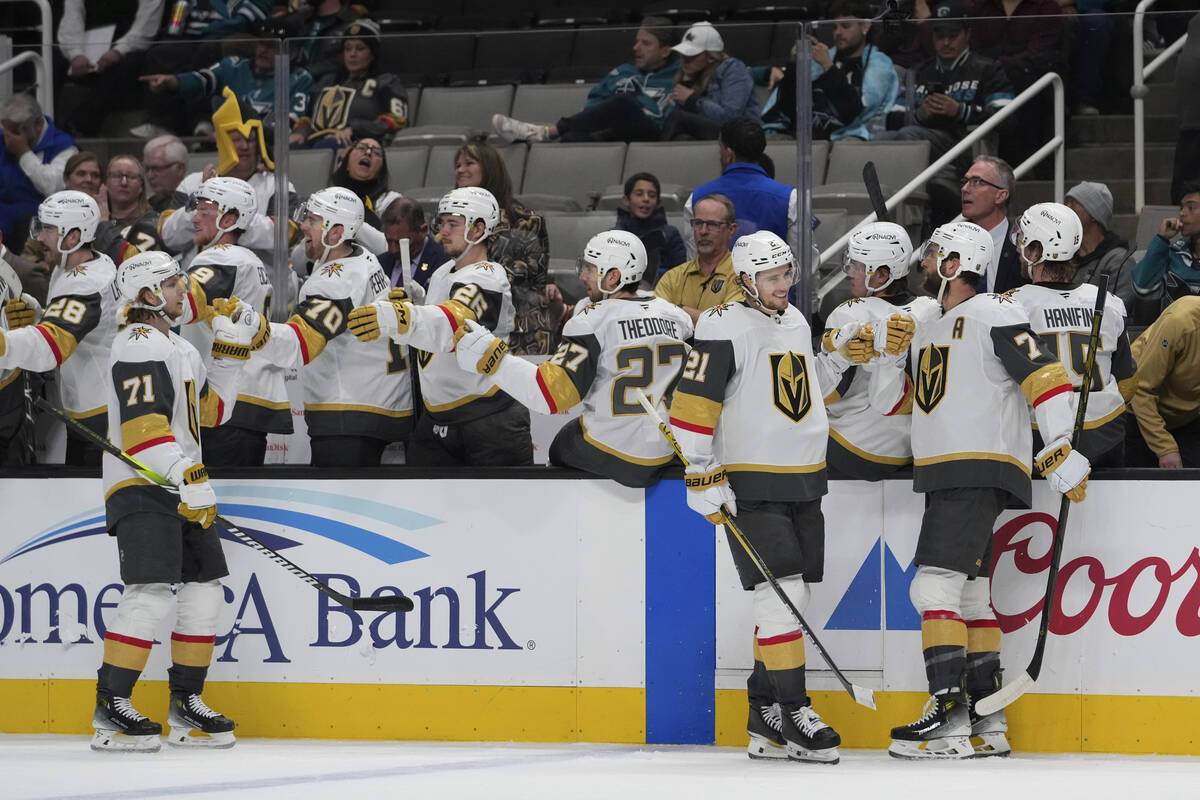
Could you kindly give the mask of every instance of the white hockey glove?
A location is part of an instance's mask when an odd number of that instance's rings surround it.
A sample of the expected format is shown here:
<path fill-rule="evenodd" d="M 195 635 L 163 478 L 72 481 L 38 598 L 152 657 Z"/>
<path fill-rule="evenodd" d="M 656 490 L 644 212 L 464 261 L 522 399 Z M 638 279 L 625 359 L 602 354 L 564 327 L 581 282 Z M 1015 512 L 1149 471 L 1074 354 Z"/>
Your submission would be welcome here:
<path fill-rule="evenodd" d="M 685 470 L 686 493 L 688 506 L 714 524 L 724 524 L 727 520 L 722 506 L 726 507 L 732 516 L 736 517 L 737 511 L 735 494 L 729 484 L 724 466 L 717 466 L 706 472 Z"/>
<path fill-rule="evenodd" d="M 1060 437 L 1039 452 L 1035 458 L 1035 466 L 1054 490 L 1064 494 L 1073 502 L 1080 502 L 1085 499 L 1087 482 L 1091 467 L 1089 460 L 1077 451 L 1072 449 L 1066 437 Z"/>
<path fill-rule="evenodd" d="M 388 295 L 388 299 L 392 301 L 408 301 L 414 305 L 425 305 L 426 294 L 425 290 L 420 284 L 413 280 L 408 287 L 404 287 L 398 286 L 391 289 Z"/>
<path fill-rule="evenodd" d="M 217 512 L 215 492 L 208 480 L 208 476 L 205 466 L 201 463 L 197 463 L 183 470 L 182 482 L 178 484 L 180 495 L 180 502 L 177 510 L 180 515 L 204 528 L 210 527 L 215 519 Z"/>
<path fill-rule="evenodd" d="M 412 307 L 407 301 L 395 302 L 386 299 L 352 309 L 348 318 L 348 328 L 362 342 L 370 342 L 380 338 L 390 338 L 396 334 L 402 334 L 407 332 L 412 320 Z"/>
<path fill-rule="evenodd" d="M 508 350 L 507 344 L 485 327 L 469 320 L 463 320 L 463 332 L 456 345 L 455 354 L 461 369 L 468 372 L 477 372 L 489 376 L 497 369 Z"/>
<path fill-rule="evenodd" d="M 888 319 L 878 321 L 874 326 L 873 348 L 877 353 L 892 356 L 902 355 L 907 349 L 912 340 L 916 325 L 914 318 L 894 312 Z"/>
<path fill-rule="evenodd" d="M 222 315 L 212 316 L 211 323 L 214 335 L 211 354 L 215 358 L 225 358 L 243 361 L 249 359 L 252 350 L 261 349 L 269 338 L 269 325 L 261 315 L 252 311 L 240 314 L 236 321 Z"/>
<path fill-rule="evenodd" d="M 851 366 L 866 363 L 873 356 L 871 327 L 857 322 L 851 322 L 841 327 L 827 330 L 822 337 L 822 348 L 827 355 L 827 362 L 839 372 L 843 372 Z"/>

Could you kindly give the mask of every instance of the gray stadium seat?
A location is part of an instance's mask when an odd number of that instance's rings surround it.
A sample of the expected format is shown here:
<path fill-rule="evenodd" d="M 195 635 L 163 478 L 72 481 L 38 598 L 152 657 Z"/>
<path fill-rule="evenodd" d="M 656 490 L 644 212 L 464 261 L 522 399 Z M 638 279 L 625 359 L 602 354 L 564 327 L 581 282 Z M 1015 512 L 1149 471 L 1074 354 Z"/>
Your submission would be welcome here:
<path fill-rule="evenodd" d="M 545 209 L 550 198 L 569 198 L 585 208 L 609 185 L 620 180 L 625 159 L 626 145 L 620 142 L 606 143 L 552 143 L 534 144 L 530 147 L 520 191 L 522 197 L 536 195 L 540 197 L 531 207 Z"/>
<path fill-rule="evenodd" d="M 929 142 L 890 141 L 880 142 L 839 141 L 833 143 L 824 183 L 814 189 L 813 202 L 815 208 L 846 208 L 852 215 L 869 215 L 873 209 L 862 182 L 862 167 L 868 161 L 874 161 L 884 197 L 900 189 L 929 164 Z M 920 215 L 926 196 L 922 190 L 911 195 L 902 208 L 896 209 L 896 221 L 906 225 L 915 217 Z"/>
<path fill-rule="evenodd" d="M 412 145 L 401 147 L 390 147 L 385 150 L 385 154 L 389 178 L 389 185 L 393 187 L 416 186 L 424 182 L 429 154 L 429 148 L 424 145 Z"/>
<path fill-rule="evenodd" d="M 621 175 L 621 182 L 636 172 L 651 172 L 663 183 L 681 184 L 685 189 L 684 200 L 694 187 L 718 177 L 721 172 L 718 147 L 715 141 L 704 141 L 682 142 L 635 142 L 630 144 Z"/>
<path fill-rule="evenodd" d="M 576 259 L 582 252 L 588 240 L 598 233 L 612 228 L 615 223 L 615 215 L 610 212 L 561 213 L 549 212 L 544 215 L 550 246 L 550 258 L 555 259 Z"/>
<path fill-rule="evenodd" d="M 454 160 L 460 145 L 435 145 L 430 148 L 428 162 L 424 178 L 424 186 L 439 186 L 454 183 Z M 527 146 L 522 143 L 496 146 L 496 148 L 504 158 L 512 181 L 514 192 L 520 186 L 526 160 Z"/>
<path fill-rule="evenodd" d="M 290 150 L 288 157 L 287 175 L 294 186 L 299 198 L 306 198 L 314 192 L 329 185 L 329 181 L 332 169 L 334 151 L 329 148 L 315 148 L 304 150 Z"/>
<path fill-rule="evenodd" d="M 461 87 L 427 87 L 422 92 L 414 126 L 398 132 L 394 141 L 418 140 L 428 143 L 442 143 L 463 142 L 480 132 L 492 131 L 491 118 L 494 113 L 510 114 L 514 90 L 512 85 L 490 85 Z"/>
<path fill-rule="evenodd" d="M 814 240 L 818 250 L 823 251 L 832 244 L 847 231 L 852 221 L 848 217 L 848 212 L 844 209 L 834 209 L 823 209 L 817 214 L 820 224 L 813 233 Z M 834 260 L 840 258 L 840 254 Z"/>
<path fill-rule="evenodd" d="M 794 140 L 768 140 L 766 153 L 774 162 L 776 180 L 791 185 L 795 185 L 796 165 L 796 146 Z M 824 183 L 827 163 L 830 148 L 829 141 L 812 141 L 813 185 L 818 186 Z"/>
<path fill-rule="evenodd" d="M 419 203 L 422 207 L 427 219 L 432 226 L 440 199 L 454 187 L 448 185 L 412 187 L 398 189 L 402 195 Z"/>
<path fill-rule="evenodd" d="M 1164 219 L 1178 216 L 1179 206 L 1155 205 L 1148 205 L 1143 207 L 1139 215 L 1136 234 L 1134 244 L 1141 248 L 1147 247 L 1153 237 L 1157 235 L 1158 229 Z"/>
<path fill-rule="evenodd" d="M 511 116 L 520 120 L 552 124 L 562 117 L 570 115 L 582 110 L 591 86 L 587 84 L 565 84 L 523 84 L 517 87 L 512 106 Z"/>

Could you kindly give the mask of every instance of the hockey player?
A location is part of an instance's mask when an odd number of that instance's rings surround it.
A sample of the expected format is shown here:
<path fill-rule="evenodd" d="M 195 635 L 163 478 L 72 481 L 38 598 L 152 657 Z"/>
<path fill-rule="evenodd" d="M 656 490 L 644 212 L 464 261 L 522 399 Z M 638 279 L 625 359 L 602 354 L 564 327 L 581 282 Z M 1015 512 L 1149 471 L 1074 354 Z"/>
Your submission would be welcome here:
<path fill-rule="evenodd" d="M 847 369 L 839 385 L 839 397 L 826 405 L 830 428 L 828 461 L 831 471 L 863 480 L 877 480 L 912 462 L 909 415 L 895 414 L 881 416 L 871 405 L 870 396 L 873 389 L 878 389 L 880 359 L 891 359 L 903 367 L 907 349 L 904 341 L 892 343 L 893 356 L 888 353 L 888 321 L 892 320 L 893 334 L 897 325 L 908 328 L 897 316 L 920 322 L 941 314 L 936 301 L 928 297 L 915 297 L 908 291 L 907 282 L 912 247 L 905 228 L 892 222 L 874 222 L 852 234 L 844 256 L 844 270 L 848 276 L 853 297 L 835 308 L 827 320 L 828 329 L 837 329 L 849 323 L 869 324 L 878 338 L 876 360 Z"/>
<path fill-rule="evenodd" d="M 598 473 L 627 486 L 641 488 L 653 485 L 675 460 L 673 450 L 641 407 L 632 390 L 642 388 L 654 400 L 666 397 L 676 383 L 689 351 L 684 341 L 692 337 L 692 320 L 686 312 L 661 298 L 638 296 L 638 284 L 647 264 L 645 247 L 636 234 L 613 229 L 591 237 L 579 262 L 579 274 L 592 302 L 566 323 L 556 355 L 539 365 L 508 354 L 504 340 L 469 320 L 463 323 L 467 331 L 460 339 L 455 352 L 461 369 L 489 376 L 503 391 L 537 413 L 554 415 L 583 402 L 583 415 L 570 421 L 557 433 L 549 452 L 550 463 Z"/>
<path fill-rule="evenodd" d="M 1073 210 L 1060 203 L 1039 203 L 1026 210 L 1019 221 L 1015 236 L 1023 276 L 1033 281 L 1010 291 L 1009 296 L 1028 310 L 1030 325 L 1038 335 L 1040 346 L 1056 357 L 1064 366 L 1075 390 L 1082 384 L 1097 288 L 1088 282 L 1072 289 L 1075 266 L 1073 261 L 1082 239 L 1082 224 Z M 1095 466 L 1122 466 L 1124 458 L 1125 405 L 1137 390 L 1136 368 L 1126 330 L 1126 312 L 1123 301 L 1111 291 L 1106 297 L 1094 377 L 1078 449 Z M 1040 450 L 1044 444 L 1034 424 L 1034 451 Z M 1070 395 L 1073 407 L 1078 395 Z"/>
<path fill-rule="evenodd" d="M 352 192 L 340 187 L 329 187 L 313 193 L 299 213 L 306 257 L 314 262 L 314 270 L 301 287 L 297 311 L 286 323 L 271 323 L 269 340 L 258 355 L 279 367 L 302 363 L 301 377 L 305 400 L 305 418 L 311 443 L 311 463 L 316 467 L 378 466 L 387 443 L 405 440 L 412 428 L 413 404 L 409 365 L 402 348 L 386 340 L 364 346 L 345 334 L 351 309 L 387 297 L 390 282 L 375 257 L 354 240 L 364 218 L 363 202 Z"/>
<path fill-rule="evenodd" d="M 1000 629 L 990 604 L 991 543 L 994 523 L 1010 497 L 1028 507 L 1031 501 L 1029 455 L 1032 446 L 1029 406 L 1050 443 L 1036 455 L 1036 466 L 1054 488 L 1077 502 L 1083 499 L 1090 467 L 1086 457 L 1071 449 L 1071 384 L 1061 364 L 1041 346 L 1023 308 L 1005 295 L 979 293 L 992 255 L 992 235 L 974 223 L 956 222 L 937 228 L 923 252 L 924 289 L 938 297 L 943 314 L 917 326 L 911 346 L 911 380 L 895 364 L 881 363 L 880 369 L 892 369 L 891 392 L 881 392 L 877 409 L 900 409 L 911 412 L 915 491 L 926 493 L 926 504 L 914 560 L 917 570 L 909 594 L 922 619 L 922 647 L 931 696 L 921 717 L 911 724 L 892 729 L 891 755 L 912 759 L 1004 755 L 1009 751 L 1003 710 L 984 718 L 974 714 L 974 703 L 1000 687 Z M 970 742 L 972 734 L 983 739 L 977 751 Z"/>
<path fill-rule="evenodd" d="M 380 300 L 352 311 L 349 326 L 358 338 L 369 343 L 380 337 L 417 348 L 424 410 L 418 420 L 406 456 L 407 464 L 433 466 L 512 466 L 533 464 L 529 411 L 485 375 L 461 369 L 452 351 L 465 330 L 462 322 L 472 320 L 506 340 L 513 327 L 514 309 L 505 267 L 487 260 L 487 239 L 495 230 L 501 214 L 493 194 L 479 187 L 463 187 L 451 191 L 439 201 L 440 238 L 446 254 L 452 258 L 428 279 L 426 306 L 404 301 Z"/>
<path fill-rule="evenodd" d="M 158 750 L 163 726 L 142 716 L 131 704 L 132 691 L 148 659 L 159 623 L 174 609 L 176 622 L 171 638 L 169 743 L 226 748 L 234 744 L 232 721 L 207 707 L 201 697 L 214 647 L 218 614 L 223 603 L 220 579 L 228 574 L 217 531 L 211 527 L 216 515 L 216 499 L 202 461 L 201 430 L 227 422 L 235 402 L 242 361 L 221 357 L 212 359 L 209 369 L 195 348 L 170 331 L 185 305 L 186 285 L 176 260 L 163 252 L 149 252 L 124 261 L 115 280 L 127 323 L 115 337 L 102 386 L 107 386 L 109 425 L 113 443 L 157 475 L 164 476 L 180 490 L 176 499 L 112 455 L 103 456 L 103 475 L 107 528 L 117 540 L 124 591 L 105 636 L 104 655 L 98 674 L 93 750 Z M 247 312 L 235 323 L 222 315 L 212 319 L 216 345 L 225 352 L 247 353 L 261 321 Z"/>
<path fill-rule="evenodd" d="M 790 248 L 774 233 L 760 231 L 740 238 L 732 250 L 734 271 L 747 299 L 742 303 L 716 306 L 700 315 L 691 352 L 671 406 L 670 423 L 689 462 L 686 469 L 687 505 L 715 524 L 724 523 L 723 504 L 736 516 L 738 524 L 801 614 L 808 604 L 809 584 L 823 580 L 824 524 L 820 499 L 827 491 L 825 457 L 829 431 L 823 399 L 850 361 L 842 351 L 859 330 L 854 322 L 830 337 L 843 364 L 831 370 L 827 353 L 814 357 L 810 329 L 802 314 L 787 301 L 797 271 Z M 840 737 L 813 709 L 806 691 L 804 642 L 799 624 L 730 533 L 727 537 L 743 588 L 754 593 L 754 668 L 748 681 L 750 757 L 837 763 Z"/>
<path fill-rule="evenodd" d="M 202 183 L 189 198 L 188 207 L 193 213 L 195 251 L 189 254 L 189 291 L 181 323 L 208 322 L 213 312 L 211 306 L 240 300 L 260 315 L 267 315 L 273 290 L 264 265 L 255 253 L 237 243 L 255 217 L 257 202 L 252 188 L 245 181 L 230 177 L 216 177 Z M 206 456 L 211 467 L 263 465 L 268 433 L 290 434 L 293 429 L 285 382 L 285 369 L 262 358 L 251 358 L 246 366 L 240 394 L 230 422 L 215 429 L 205 439 Z M 204 355 L 211 350 L 213 335 L 208 324 L 185 324 L 180 333 Z M 260 350 L 270 332 L 265 326 L 255 346 Z"/>
<path fill-rule="evenodd" d="M 7 334 L 5 348 L 0 354 L 0 369 L 18 367 L 37 373 L 59 368 L 63 409 L 85 426 L 102 435 L 107 433 L 106 406 L 97 399 L 97 387 L 106 385 L 108 356 L 116 330 L 117 304 L 114 283 L 116 268 L 109 257 L 91 248 L 100 218 L 98 206 L 93 198 L 79 191 L 65 190 L 47 197 L 39 206 L 37 215 L 31 222 L 31 235 L 46 247 L 51 262 L 57 262 L 51 274 L 46 307 L 38 324 Z M 101 449 L 68 430 L 66 464 L 81 466 L 100 466 Z"/>

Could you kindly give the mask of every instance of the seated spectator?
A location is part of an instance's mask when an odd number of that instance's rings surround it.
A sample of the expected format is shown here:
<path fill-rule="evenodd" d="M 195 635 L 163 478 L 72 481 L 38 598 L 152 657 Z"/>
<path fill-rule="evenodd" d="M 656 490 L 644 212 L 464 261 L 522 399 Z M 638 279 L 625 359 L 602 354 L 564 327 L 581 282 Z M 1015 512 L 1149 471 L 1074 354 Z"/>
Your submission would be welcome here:
<path fill-rule="evenodd" d="M 1200 379 L 1200 297 L 1184 296 L 1169 305 L 1157 320 L 1140 335 L 1130 348 L 1137 365 L 1137 389 L 1130 402 L 1144 443 L 1127 442 L 1127 459 L 1130 466 L 1158 466 L 1162 468 L 1200 467 L 1200 400 L 1196 390 Z"/>
<path fill-rule="evenodd" d="M 303 3 L 292 3 L 287 7 L 297 9 L 283 17 L 273 17 L 266 22 L 272 30 L 285 34 L 287 38 L 300 41 L 292 41 L 291 61 L 294 67 L 304 67 L 316 81 L 337 70 L 342 56 L 342 47 L 338 37 L 356 21 L 362 19 L 364 12 L 363 5 L 342 0 L 311 0 Z"/>
<path fill-rule="evenodd" d="M 364 19 L 351 23 L 342 37 L 342 60 L 338 69 L 323 76 L 309 96 L 306 115 L 301 118 L 289 138 L 293 146 L 344 148 L 353 140 L 370 138 L 387 145 L 394 133 L 408 125 L 408 98 L 406 90 L 394 74 L 378 72 L 379 26 L 372 21 Z"/>
<path fill-rule="evenodd" d="M 1009 207 L 1015 186 L 1015 177 L 1008 163 L 994 156 L 982 155 L 976 158 L 961 181 L 960 199 L 962 216 L 968 221 L 977 224 L 989 232 L 993 241 L 992 261 L 987 270 L 985 278 L 987 292 L 1002 293 L 1029 282 L 1021 274 L 1019 254 L 1010 232 Z"/>
<path fill-rule="evenodd" d="M 836 140 L 851 138 L 869 140 L 884 128 L 886 112 L 895 102 L 899 89 L 899 83 L 893 63 L 887 55 L 866 41 L 871 28 L 870 15 L 858 0 L 837 0 L 830 11 L 835 23 L 833 38 L 835 46 L 831 49 L 813 36 L 811 76 L 813 83 L 813 138 Z M 779 91 L 786 92 L 781 80 Z"/>
<path fill-rule="evenodd" d="M 77 150 L 73 138 L 57 128 L 49 117 L 45 116 L 37 100 L 31 94 L 19 93 L 9 98 L 0 109 L 0 124 L 3 136 L 3 145 L 0 149 L 0 232 L 18 249 L 27 234 L 27 222 L 36 210 L 42 198 L 62 189 L 64 169 L 68 160 Z"/>
<path fill-rule="evenodd" d="M 366 223 L 376 228 L 381 226 L 379 212 L 399 194 L 388 189 L 390 180 L 383 148 L 374 138 L 364 138 L 354 143 L 337 165 L 330 179 L 330 185 L 346 188 L 355 193 L 364 204 Z"/>
<path fill-rule="evenodd" d="M 759 120 L 760 109 L 753 90 L 753 79 L 747 66 L 739 59 L 731 57 L 725 52 L 723 39 L 710 22 L 698 22 L 688 29 L 680 43 L 672 49 L 681 55 L 682 61 L 671 96 L 675 104 L 664 129 L 664 139 L 712 140 L 717 138 L 722 124 L 734 117 L 747 116 Z"/>
<path fill-rule="evenodd" d="M 164 249 L 157 231 L 158 215 L 150 206 L 146 196 L 146 184 L 141 163 L 136 158 L 122 155 L 110 159 L 104 181 L 106 204 L 100 203 L 101 222 L 97 230 L 95 248 L 109 255 L 115 265 L 138 252 Z"/>
<path fill-rule="evenodd" d="M 407 239 L 412 279 L 423 288 L 427 288 L 429 279 L 438 268 L 449 260 L 440 242 L 430 233 L 422 205 L 411 198 L 398 197 L 385 207 L 382 213 L 382 229 L 387 241 L 388 251 L 379 256 L 380 265 L 390 277 L 392 286 L 403 286 L 401 247 L 401 241 Z"/>
<path fill-rule="evenodd" d="M 633 175 L 624 183 L 624 195 L 617 211 L 616 229 L 633 233 L 643 242 L 647 255 L 647 268 L 642 280 L 652 286 L 669 269 L 687 260 L 685 246 L 678 230 L 667 222 L 666 211 L 659 201 L 661 190 L 660 181 L 652 173 L 642 172 Z"/>
<path fill-rule="evenodd" d="M 187 197 L 177 190 L 186 172 L 187 164 L 187 148 L 179 138 L 173 135 L 152 138 L 143 148 L 143 162 L 150 191 L 148 199 L 151 208 L 158 212 L 171 208 L 179 208 L 185 204 Z"/>
<path fill-rule="evenodd" d="M 1178 217 L 1163 220 L 1155 238 L 1148 244 L 1144 257 L 1134 266 L 1133 283 L 1136 292 L 1140 297 L 1160 298 L 1160 308 L 1165 309 L 1180 298 L 1200 293 L 1200 268 L 1195 263 L 1200 257 L 1200 181 L 1184 183 L 1181 189 L 1183 196 Z"/>
<path fill-rule="evenodd" d="M 489 145 L 472 143 L 464 145 L 458 150 L 455 160 L 455 188 L 480 187 L 489 191 L 497 201 L 500 211 L 499 225 L 487 240 L 488 259 L 504 266 L 508 274 L 515 313 L 514 326 L 508 342 L 513 351 L 520 354 L 545 354 L 553 352 L 553 340 L 561 316 L 551 316 L 548 306 L 562 298 L 558 288 L 550 280 L 548 272 L 549 247 L 545 219 L 514 199 L 511 178 L 502 155 Z"/>
<path fill-rule="evenodd" d="M 1076 213 L 1082 225 L 1082 240 L 1075 259 L 1076 269 L 1073 285 L 1077 286 L 1086 283 L 1098 284 L 1100 276 L 1109 276 L 1108 291 L 1120 297 L 1128 309 L 1132 309 L 1136 296 L 1132 281 L 1133 266 L 1128 242 L 1112 231 L 1113 201 L 1111 193 L 1106 184 L 1094 182 L 1081 182 L 1067 191 L 1064 203 Z"/>
<path fill-rule="evenodd" d="M 696 202 L 695 217 L 691 220 L 698 257 L 673 268 L 662 276 L 655 288 L 655 295 L 677 305 L 688 313 L 694 323 L 704 310 L 723 303 L 741 302 L 744 296 L 734 272 L 730 249 L 738 227 L 734 205 L 727 196 L 719 194 L 710 194 Z"/>
<path fill-rule="evenodd" d="M 498 113 L 491 119 L 496 132 L 507 141 L 652 141 L 662 138 L 664 124 L 674 105 L 671 95 L 680 63 L 672 48 L 679 40 L 670 20 L 662 17 L 645 17 L 636 33 L 632 61 L 616 67 L 598 84 L 590 90 L 583 110 L 549 125 L 521 121 Z"/>

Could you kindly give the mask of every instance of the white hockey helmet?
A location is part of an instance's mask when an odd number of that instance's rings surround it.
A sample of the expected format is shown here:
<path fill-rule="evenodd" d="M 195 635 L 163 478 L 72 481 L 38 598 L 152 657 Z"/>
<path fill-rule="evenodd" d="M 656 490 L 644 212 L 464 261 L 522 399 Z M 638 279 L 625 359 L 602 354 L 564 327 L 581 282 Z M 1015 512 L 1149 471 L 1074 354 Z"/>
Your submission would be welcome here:
<path fill-rule="evenodd" d="M 309 213 L 323 220 L 320 228 L 322 237 L 321 241 L 325 246 L 324 237 L 334 226 L 341 225 L 343 229 L 341 238 L 332 245 L 326 245 L 329 248 L 351 241 L 355 238 L 364 221 L 365 212 L 362 200 L 351 191 L 342 187 L 332 186 L 314 192 L 298 210 L 297 217 L 302 221 Z"/>
<path fill-rule="evenodd" d="M 174 257 L 162 251 L 151 251 L 137 254 L 118 265 L 115 283 L 120 297 L 125 304 L 125 310 L 132 308 L 144 308 L 155 312 L 168 319 L 163 307 L 164 301 L 162 293 L 163 284 L 174 276 L 184 277 L 179 264 Z M 158 303 L 154 305 L 146 304 L 139 299 L 142 290 L 149 288 L 158 299 Z"/>
<path fill-rule="evenodd" d="M 237 178 L 218 176 L 205 181 L 189 196 L 187 210 L 194 211 L 201 200 L 210 201 L 217 206 L 219 214 L 217 222 L 218 236 L 230 230 L 246 230 L 257 213 L 257 198 L 254 191 L 246 181 Z M 221 228 L 221 217 L 231 211 L 237 212 L 237 220 L 229 227 Z"/>
<path fill-rule="evenodd" d="M 794 283 L 799 271 L 796 268 L 794 255 L 784 240 L 769 230 L 760 230 L 741 237 L 734 244 L 732 250 L 732 259 L 735 275 L 747 274 L 750 286 L 743 286 L 743 290 L 754 299 L 759 299 L 755 281 L 760 272 L 783 266 L 791 267 L 790 282 Z"/>
<path fill-rule="evenodd" d="M 617 270 L 621 277 L 616 289 L 631 284 L 635 284 L 641 280 L 647 265 L 647 256 L 644 244 L 638 236 L 626 231 L 614 229 L 597 234 L 588 241 L 579 262 L 581 271 L 586 264 L 595 266 L 600 284 L 600 291 L 606 296 L 612 292 L 603 289 L 603 278 L 612 270 Z"/>
<path fill-rule="evenodd" d="M 459 187 L 443 196 L 439 202 L 437 212 L 439 217 L 444 214 L 462 216 L 469 230 L 476 220 L 483 220 L 485 228 L 479 239 L 471 240 L 468 235 L 465 240 L 472 245 L 477 244 L 491 235 L 499 224 L 500 218 L 500 210 L 494 195 L 489 191 L 480 187 Z"/>
<path fill-rule="evenodd" d="M 847 273 L 857 264 L 865 268 L 868 295 L 878 292 L 908 274 L 912 248 L 911 241 L 905 229 L 900 225 L 890 222 L 874 222 L 854 232 L 847 245 L 844 255 L 843 268 Z M 870 287 L 870 279 L 881 266 L 889 269 L 889 280 L 880 287 Z"/>
<path fill-rule="evenodd" d="M 992 259 L 994 247 L 991 234 L 980 226 L 970 222 L 956 221 L 941 226 L 935 229 L 924 251 L 927 256 L 931 248 L 936 247 L 937 265 L 938 273 L 942 274 L 942 263 L 953 255 L 957 257 L 960 264 L 959 273 L 967 272 L 985 276 Z"/>
<path fill-rule="evenodd" d="M 1033 205 L 1023 213 L 1013 233 L 1013 240 L 1024 259 L 1024 249 L 1035 242 L 1040 244 L 1042 251 L 1040 261 L 1068 261 L 1076 255 L 1082 239 L 1082 225 L 1076 213 L 1064 204 L 1047 202 Z"/>
<path fill-rule="evenodd" d="M 74 190 L 63 190 L 50 195 L 38 206 L 37 213 L 30 222 L 30 235 L 36 238 L 44 228 L 53 227 L 57 230 L 56 247 L 64 258 L 69 253 L 78 250 L 94 241 L 100 218 L 99 208 L 95 200 L 88 194 Z M 78 243 L 69 249 L 63 246 L 63 242 L 72 230 L 79 230 L 80 234 Z"/>

